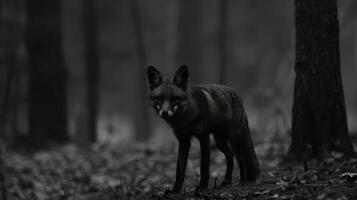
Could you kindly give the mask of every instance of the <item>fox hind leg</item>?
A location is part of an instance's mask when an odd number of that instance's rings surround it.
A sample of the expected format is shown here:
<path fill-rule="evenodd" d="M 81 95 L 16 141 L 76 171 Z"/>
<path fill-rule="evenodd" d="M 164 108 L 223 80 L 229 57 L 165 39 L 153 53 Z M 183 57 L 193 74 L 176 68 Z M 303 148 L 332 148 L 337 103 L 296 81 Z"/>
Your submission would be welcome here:
<path fill-rule="evenodd" d="M 215 143 L 218 149 L 225 155 L 226 161 L 226 171 L 223 182 L 221 183 L 221 187 L 227 186 L 231 185 L 232 181 L 232 176 L 234 163 L 233 154 L 231 150 L 230 150 L 228 146 L 227 141 L 224 137 L 223 139 L 221 134 L 216 134 L 218 135 L 214 135 L 214 137 Z"/>
<path fill-rule="evenodd" d="M 238 161 L 240 172 L 240 181 L 241 185 L 242 185 L 247 182 L 248 182 L 247 173 L 247 165 L 245 161 Z"/>

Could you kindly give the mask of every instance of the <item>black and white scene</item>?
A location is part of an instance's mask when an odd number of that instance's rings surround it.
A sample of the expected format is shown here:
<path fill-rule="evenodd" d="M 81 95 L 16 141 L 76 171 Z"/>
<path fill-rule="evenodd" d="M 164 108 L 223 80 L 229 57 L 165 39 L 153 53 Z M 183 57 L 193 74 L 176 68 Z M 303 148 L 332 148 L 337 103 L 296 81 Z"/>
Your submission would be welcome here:
<path fill-rule="evenodd" d="M 329 200 L 357 200 L 357 1 L 351 0 L 109 0 L 0 0 L 0 200 L 229 200 L 297 200 L 306 199 Z"/>

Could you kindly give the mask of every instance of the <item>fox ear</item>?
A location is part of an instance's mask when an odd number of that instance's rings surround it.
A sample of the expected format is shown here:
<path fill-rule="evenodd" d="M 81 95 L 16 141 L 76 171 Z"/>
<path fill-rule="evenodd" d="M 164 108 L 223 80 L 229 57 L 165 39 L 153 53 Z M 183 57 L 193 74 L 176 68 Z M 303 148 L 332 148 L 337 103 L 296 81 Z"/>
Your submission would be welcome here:
<path fill-rule="evenodd" d="M 189 71 L 187 66 L 185 65 L 181 66 L 175 73 L 175 75 L 173 81 L 174 84 L 179 87 L 186 88 L 189 75 Z"/>
<path fill-rule="evenodd" d="M 150 90 L 152 90 L 162 84 L 163 80 L 161 74 L 156 68 L 152 66 L 148 66 L 147 69 L 147 77 L 149 82 L 149 86 Z"/>

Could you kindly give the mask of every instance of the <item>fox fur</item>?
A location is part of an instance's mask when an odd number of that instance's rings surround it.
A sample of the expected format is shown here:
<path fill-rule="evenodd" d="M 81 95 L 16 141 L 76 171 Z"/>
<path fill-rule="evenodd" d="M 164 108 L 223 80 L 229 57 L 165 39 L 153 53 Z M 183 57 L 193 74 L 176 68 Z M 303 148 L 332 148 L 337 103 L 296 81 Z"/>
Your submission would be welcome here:
<path fill-rule="evenodd" d="M 225 155 L 227 167 L 222 186 L 231 185 L 234 160 L 235 157 L 240 169 L 240 180 L 242 184 L 256 181 L 260 173 L 258 161 L 250 134 L 247 117 L 244 109 L 242 100 L 233 89 L 227 86 L 214 84 L 206 85 L 197 85 L 188 83 L 189 72 L 187 66 L 182 66 L 177 70 L 173 79 L 163 78 L 160 72 L 152 66 L 147 67 L 147 76 L 149 84 L 151 101 L 155 110 L 172 128 L 179 144 L 176 174 L 176 180 L 173 188 L 173 192 L 180 192 L 184 181 L 185 171 L 192 137 L 198 138 L 200 144 L 201 152 L 200 182 L 195 190 L 207 189 L 209 178 L 210 148 L 210 140 L 209 135 L 212 134 L 218 149 Z"/>

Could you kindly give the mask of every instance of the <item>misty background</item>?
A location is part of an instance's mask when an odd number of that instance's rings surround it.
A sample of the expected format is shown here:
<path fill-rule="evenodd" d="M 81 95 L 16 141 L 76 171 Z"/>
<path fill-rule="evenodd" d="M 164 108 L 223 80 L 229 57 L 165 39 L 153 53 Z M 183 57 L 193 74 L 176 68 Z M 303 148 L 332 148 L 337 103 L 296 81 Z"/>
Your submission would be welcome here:
<path fill-rule="evenodd" d="M 137 135 L 144 135 L 151 140 L 162 141 L 175 138 L 166 124 L 158 118 L 150 107 L 149 99 L 142 84 L 147 65 L 153 65 L 170 78 L 176 69 L 186 63 L 194 73 L 190 81 L 198 83 L 220 83 L 221 63 L 225 63 L 224 83 L 235 89 L 243 98 L 254 140 L 259 141 L 269 140 L 275 136 L 287 134 L 290 128 L 294 75 L 295 33 L 294 22 L 294 6 L 292 0 L 245 0 L 227 1 L 224 18 L 226 22 L 225 55 L 222 62 L 221 52 L 221 22 L 220 1 L 216 0 L 197 1 L 200 6 L 201 17 L 193 21 L 189 14 L 181 12 L 179 4 L 186 1 L 170 0 L 138 0 L 134 8 L 131 0 L 103 0 L 94 2 L 97 40 L 97 50 L 99 61 L 99 76 L 97 132 L 98 141 L 113 144 L 126 144 L 137 140 Z M 13 68 L 13 80 L 11 86 L 3 137 L 9 142 L 28 134 L 28 82 L 29 78 L 28 57 L 25 40 L 26 24 L 26 5 L 24 0 L 4 0 L 1 9 L 1 32 L 0 39 L 2 44 L 12 42 L 14 50 L 14 61 L 9 60 L 9 45 L 0 45 L 0 90 L 1 96 L 5 95 L 8 72 Z M 86 133 L 86 83 L 85 78 L 86 56 L 86 47 L 84 37 L 84 0 L 63 0 L 61 2 L 64 63 L 67 70 L 67 104 L 68 132 L 72 140 L 80 142 Z M 350 0 L 339 0 L 341 70 L 350 132 L 356 133 L 357 127 L 357 2 Z M 185 47 L 179 38 L 182 33 L 191 34 L 200 39 L 200 54 L 194 64 L 176 58 L 179 51 L 185 51 Z M 149 130 L 141 130 L 141 117 L 145 112 L 149 112 Z M 138 51 L 138 30 L 135 24 L 139 18 L 143 45 L 142 52 Z M 187 53 L 198 50 L 187 45 Z M 146 59 L 143 63 L 142 56 L 143 51 Z M 6 103 L 1 99 L 2 107 Z M 140 106 L 144 103 L 147 107 Z"/>

